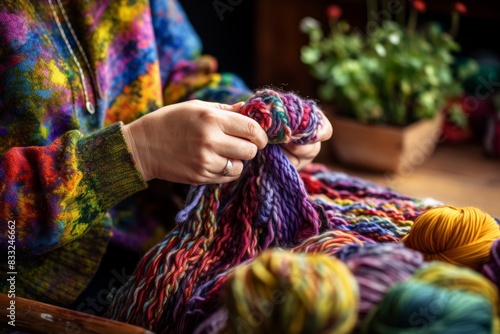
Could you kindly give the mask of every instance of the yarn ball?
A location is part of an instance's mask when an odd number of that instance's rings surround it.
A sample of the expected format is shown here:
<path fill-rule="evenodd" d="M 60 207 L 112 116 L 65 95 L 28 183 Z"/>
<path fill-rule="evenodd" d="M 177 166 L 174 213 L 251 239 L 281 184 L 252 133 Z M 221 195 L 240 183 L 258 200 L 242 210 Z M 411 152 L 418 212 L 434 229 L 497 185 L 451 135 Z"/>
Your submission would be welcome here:
<path fill-rule="evenodd" d="M 346 245 L 353 244 L 361 246 L 363 245 L 363 241 L 358 238 L 354 235 L 350 233 L 336 230 L 332 230 L 323 233 L 309 238 L 299 245 L 292 249 L 293 252 L 318 253 L 326 254 L 332 256 L 336 254 L 340 249 Z"/>
<path fill-rule="evenodd" d="M 487 263 L 483 266 L 482 271 L 483 275 L 495 284 L 498 289 L 500 289 L 500 240 L 496 240 L 493 245 L 490 251 L 490 257 Z"/>
<path fill-rule="evenodd" d="M 250 264 L 241 266 L 235 269 L 234 274 L 228 281 L 227 288 L 226 304 L 228 311 L 228 326 L 231 332 L 286 333 L 350 333 L 356 322 L 356 311 L 358 303 L 358 290 L 357 283 L 347 267 L 340 261 L 332 257 L 321 254 L 310 254 L 292 253 L 277 249 L 269 249 L 262 253 Z"/>
<path fill-rule="evenodd" d="M 418 216 L 409 232 L 403 239 L 405 246 L 422 252 L 427 261 L 436 260 L 469 267 L 478 270 L 488 261 L 491 247 L 494 241 L 500 237 L 500 229 L 497 223 L 491 216 L 476 208 L 471 207 L 461 208 L 450 206 L 432 208 Z"/>
<path fill-rule="evenodd" d="M 381 302 L 368 316 L 363 325 L 363 333 L 370 334 L 415 334 L 419 333 L 434 334 L 493 334 L 493 310 L 490 302 L 482 296 L 472 293 L 460 291 L 452 291 L 416 280 L 410 280 L 399 284 L 391 288 Z"/>
<path fill-rule="evenodd" d="M 293 93 L 279 92 L 269 89 L 265 89 L 255 93 L 243 106 L 240 113 L 256 120 L 267 133 L 271 144 L 292 142 L 296 144 L 305 144 L 316 141 L 318 129 L 322 124 L 321 114 L 314 101 L 303 99 Z"/>
<path fill-rule="evenodd" d="M 365 244 L 364 246 L 353 244 L 344 247 L 337 255 L 348 267 L 355 277 L 358 283 L 360 292 L 359 317 L 360 323 L 372 309 L 376 305 L 382 300 L 388 289 L 395 284 L 410 279 L 414 272 L 420 268 L 424 262 L 422 254 L 416 251 L 406 248 L 401 243 L 388 243 L 384 244 Z"/>
<path fill-rule="evenodd" d="M 495 313 L 498 313 L 499 299 L 498 290 L 492 283 L 479 273 L 468 268 L 456 266 L 442 262 L 433 262 L 417 271 L 412 278 L 414 279 L 449 290 L 458 290 L 477 294 L 486 298 L 493 306 Z"/>

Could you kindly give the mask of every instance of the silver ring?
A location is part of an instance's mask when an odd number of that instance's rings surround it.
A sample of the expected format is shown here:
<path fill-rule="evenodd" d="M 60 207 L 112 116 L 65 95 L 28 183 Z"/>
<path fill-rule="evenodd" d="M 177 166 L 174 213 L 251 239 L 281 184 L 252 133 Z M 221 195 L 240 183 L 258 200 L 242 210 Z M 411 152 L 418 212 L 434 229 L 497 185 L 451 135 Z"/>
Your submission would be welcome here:
<path fill-rule="evenodd" d="M 232 159 L 228 158 L 227 161 L 225 168 L 222 170 L 220 174 L 223 176 L 227 176 L 232 168 L 233 167 L 233 163 Z"/>

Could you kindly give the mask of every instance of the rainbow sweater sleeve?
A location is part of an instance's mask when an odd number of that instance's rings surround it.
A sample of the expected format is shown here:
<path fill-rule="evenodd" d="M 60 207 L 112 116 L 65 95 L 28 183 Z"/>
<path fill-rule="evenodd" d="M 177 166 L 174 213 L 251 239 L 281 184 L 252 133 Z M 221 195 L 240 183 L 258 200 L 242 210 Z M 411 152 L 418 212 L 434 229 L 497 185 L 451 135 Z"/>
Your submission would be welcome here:
<path fill-rule="evenodd" d="M 216 73 L 216 64 L 213 58 L 199 55 L 200 43 L 178 2 L 165 0 L 104 0 L 46 1 L 6 0 L 0 6 L 0 237 L 2 253 L 6 254 L 8 242 L 7 221 L 15 221 L 16 269 L 19 273 L 18 295 L 57 304 L 67 304 L 76 298 L 95 272 L 112 231 L 112 223 L 107 212 L 112 206 L 146 187 L 134 163 L 121 132 L 121 126 L 164 105 L 194 98 L 230 103 L 246 98 L 250 92 L 236 76 Z M 89 102 L 96 108 L 91 114 L 86 107 Z M 7 288 L 3 279 L 0 285 L 2 292 Z"/>

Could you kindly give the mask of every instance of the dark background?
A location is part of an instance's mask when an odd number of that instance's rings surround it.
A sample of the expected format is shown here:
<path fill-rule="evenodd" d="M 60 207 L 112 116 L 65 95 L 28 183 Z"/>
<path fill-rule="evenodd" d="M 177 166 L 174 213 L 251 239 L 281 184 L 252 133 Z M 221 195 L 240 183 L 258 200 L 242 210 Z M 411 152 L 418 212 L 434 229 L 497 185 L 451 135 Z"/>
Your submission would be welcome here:
<path fill-rule="evenodd" d="M 299 21 L 306 16 L 312 16 L 326 24 L 326 6 L 336 3 L 343 8 L 343 17 L 352 25 L 365 30 L 367 20 L 366 9 L 366 2 L 362 0 L 238 0 L 231 1 L 235 6 L 230 5 L 230 0 L 219 0 L 233 9 L 224 12 L 221 19 L 214 6 L 215 1 L 211 0 L 206 1 L 180 0 L 204 44 L 204 53 L 213 55 L 218 59 L 220 71 L 229 71 L 240 75 L 252 89 L 267 85 L 272 85 L 296 91 L 303 95 L 316 96 L 316 82 L 309 76 L 307 67 L 300 62 L 300 47 L 307 43 L 307 38 L 299 30 Z M 462 47 L 462 52 L 456 56 L 484 58 L 485 53 L 491 59 L 497 62 L 500 55 L 500 1 L 492 0 L 471 0 L 462 2 L 468 7 L 468 15 L 461 17 L 460 31 L 456 39 Z M 454 0 L 427 1 L 427 11 L 419 16 L 419 22 L 437 20 L 445 27 L 449 26 Z M 406 7 L 410 6 L 412 1 L 406 1 Z"/>
<path fill-rule="evenodd" d="M 253 86 L 254 80 L 253 72 L 254 60 L 254 9 L 256 2 L 251 0 L 241 0 L 241 4 L 235 6 L 233 10 L 224 12 L 222 22 L 214 7 L 213 0 L 181 0 L 180 2 L 183 6 L 197 32 L 200 36 L 204 46 L 203 53 L 209 54 L 215 56 L 219 63 L 219 70 L 223 72 L 232 72 L 238 74 L 249 86 Z"/>

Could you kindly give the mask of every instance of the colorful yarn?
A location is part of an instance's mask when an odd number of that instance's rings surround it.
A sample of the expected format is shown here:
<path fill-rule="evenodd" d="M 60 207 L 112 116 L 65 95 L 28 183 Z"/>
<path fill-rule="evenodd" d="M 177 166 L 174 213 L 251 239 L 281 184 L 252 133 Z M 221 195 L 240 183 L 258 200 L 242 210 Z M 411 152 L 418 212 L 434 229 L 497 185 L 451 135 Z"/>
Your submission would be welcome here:
<path fill-rule="evenodd" d="M 493 310 L 490 302 L 482 296 L 472 293 L 460 291 L 452 291 L 416 280 L 410 280 L 399 284 L 391 288 L 376 309 L 369 314 L 363 325 L 363 333 L 370 334 L 397 334 L 401 333 L 410 334 L 424 333 L 429 334 L 493 334 Z"/>
<path fill-rule="evenodd" d="M 226 304 L 228 309 L 229 320 L 228 325 L 229 332 L 236 333 L 315 333 L 350 333 L 356 322 L 356 312 L 358 301 L 358 289 L 356 281 L 346 266 L 340 261 L 332 257 L 321 254 L 298 254 L 275 249 L 265 251 L 255 259 L 251 264 L 238 267 L 227 284 Z"/>
<path fill-rule="evenodd" d="M 372 241 L 361 236 L 358 237 L 350 233 L 334 230 L 325 232 L 319 235 L 308 238 L 304 242 L 292 249 L 293 252 L 316 253 L 320 253 L 334 256 L 344 245 L 354 244 L 359 246 L 363 246 L 363 240 L 366 242 L 372 242 Z"/>
<path fill-rule="evenodd" d="M 222 306 L 199 324 L 194 331 L 193 334 L 215 334 L 224 333 L 224 331 L 228 332 L 227 324 L 228 322 L 228 312 L 225 306 Z"/>
<path fill-rule="evenodd" d="M 426 210 L 436 205 L 436 202 L 417 200 L 402 195 L 392 190 L 359 178 L 349 176 L 343 173 L 329 171 L 325 166 L 313 164 L 302 170 L 300 174 L 310 198 L 324 210 L 330 223 L 334 229 L 355 233 L 371 239 L 377 242 L 397 242 L 408 233 L 415 218 Z"/>
<path fill-rule="evenodd" d="M 399 243 L 372 244 L 368 243 L 363 246 L 356 244 L 352 244 L 344 247 L 341 251 L 337 253 L 337 257 L 344 262 L 355 276 L 359 286 L 360 292 L 359 319 L 360 323 L 366 316 L 384 297 L 388 289 L 395 284 L 408 280 L 414 273 L 418 269 L 424 264 L 423 257 L 419 252 L 406 248 Z"/>
<path fill-rule="evenodd" d="M 492 247 L 490 251 L 490 257 L 487 263 L 483 266 L 482 271 L 483 275 L 493 282 L 500 291 L 500 238 L 494 242 Z"/>
<path fill-rule="evenodd" d="M 226 279 L 226 271 L 243 262 L 253 258 L 263 250 L 271 246 L 294 246 L 329 227 L 326 219 L 318 213 L 316 205 L 308 199 L 298 173 L 277 145 L 269 145 L 254 158 L 247 163 L 239 180 L 230 184 L 195 187 L 191 190 L 186 208 L 177 215 L 178 225 L 164 240 L 149 251 L 138 265 L 134 275 L 117 294 L 107 313 L 111 318 L 139 325 L 156 332 L 171 333 L 191 332 L 200 319 L 200 315 L 214 310 L 214 303 L 217 303 L 216 294 Z M 269 90 L 264 90 L 256 93 L 243 107 L 244 112 L 258 121 L 268 133 L 271 142 L 291 142 L 303 144 L 316 140 L 316 129 L 322 124 L 318 109 L 312 101 L 300 100 L 297 96 L 288 93 L 282 94 Z M 279 123 L 278 128 L 273 125 L 275 121 Z"/>
<path fill-rule="evenodd" d="M 270 90 L 263 90 L 258 92 L 253 96 L 249 100 L 242 108 L 241 113 L 257 121 L 268 134 L 270 144 L 288 143 L 293 141 L 295 144 L 302 145 L 314 142 L 317 138 L 317 134 L 318 128 L 321 124 L 321 116 L 317 111 L 317 106 L 311 101 L 304 101 L 297 96 L 291 93 L 280 93 Z"/>
<path fill-rule="evenodd" d="M 499 301 L 499 297 L 497 288 L 492 283 L 479 273 L 468 268 L 456 266 L 442 262 L 434 262 L 417 271 L 413 277 L 414 279 L 449 290 L 457 290 L 477 294 L 482 296 L 489 300 L 494 309 L 494 313 L 498 315 Z"/>
<path fill-rule="evenodd" d="M 277 145 L 269 145 L 252 160 L 246 163 L 240 179 L 229 184 L 201 186 L 190 189 L 186 207 L 177 216 L 178 225 L 164 240 L 149 251 L 138 265 L 133 276 L 117 293 L 106 315 L 117 320 L 129 322 L 160 333 L 191 333 L 200 322 L 221 307 L 222 303 L 219 293 L 234 267 L 253 258 L 269 247 L 294 248 L 309 238 L 333 229 L 353 235 L 362 242 L 399 240 L 410 227 L 413 219 L 429 207 L 428 203 L 411 199 L 388 189 L 339 173 L 327 172 L 326 168 L 314 165 L 298 173 Z M 264 90 L 255 94 L 243 107 L 243 113 L 257 120 L 266 131 L 272 143 L 287 142 L 305 144 L 316 141 L 316 129 L 322 125 L 318 109 L 312 101 L 301 100 L 293 94 Z"/>
<path fill-rule="evenodd" d="M 494 241 L 500 238 L 500 228 L 492 217 L 478 209 L 473 207 L 463 208 L 458 208 L 451 206 L 445 206 L 432 209 L 425 212 L 416 219 L 410 232 L 403 239 L 405 246 L 422 252 L 426 260 L 436 260 L 469 267 L 478 270 L 488 261 L 490 250 Z"/>

